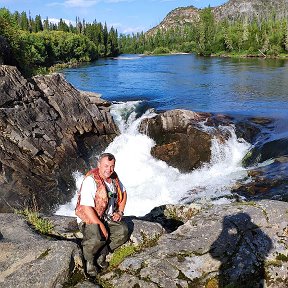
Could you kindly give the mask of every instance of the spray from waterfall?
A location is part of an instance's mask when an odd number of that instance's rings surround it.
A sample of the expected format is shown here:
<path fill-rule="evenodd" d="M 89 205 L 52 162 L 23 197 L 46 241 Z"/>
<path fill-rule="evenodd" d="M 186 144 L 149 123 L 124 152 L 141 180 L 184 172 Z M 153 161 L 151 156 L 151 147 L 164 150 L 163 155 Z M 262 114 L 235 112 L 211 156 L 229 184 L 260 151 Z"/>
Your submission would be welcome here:
<path fill-rule="evenodd" d="M 220 203 L 231 201 L 231 188 L 236 181 L 246 176 L 246 171 L 241 165 L 241 160 L 248 150 L 250 145 L 242 139 L 237 139 L 235 132 L 232 126 L 224 126 L 220 128 L 229 134 L 229 139 L 223 142 L 214 137 L 212 141 L 212 155 L 211 162 L 189 173 L 180 173 L 179 170 L 170 166 L 163 161 L 153 158 L 150 153 L 151 148 L 155 145 L 154 141 L 146 135 L 139 133 L 137 128 L 142 119 L 156 115 L 153 110 L 147 110 L 142 116 L 137 118 L 137 110 L 141 104 L 141 101 L 132 101 L 130 102 L 112 104 L 111 114 L 118 125 L 121 132 L 107 148 L 106 151 L 114 154 L 116 158 L 116 165 L 115 169 L 119 177 L 126 187 L 128 198 L 125 214 L 139 216 L 147 214 L 153 208 L 164 204 L 187 203 L 195 202 L 198 203 L 209 202 Z M 74 215 L 74 208 L 77 200 L 75 196 L 70 203 L 60 207 L 56 214 L 67 215 Z M 78 190 L 84 177 L 82 174 L 75 172 L 74 176 Z"/>

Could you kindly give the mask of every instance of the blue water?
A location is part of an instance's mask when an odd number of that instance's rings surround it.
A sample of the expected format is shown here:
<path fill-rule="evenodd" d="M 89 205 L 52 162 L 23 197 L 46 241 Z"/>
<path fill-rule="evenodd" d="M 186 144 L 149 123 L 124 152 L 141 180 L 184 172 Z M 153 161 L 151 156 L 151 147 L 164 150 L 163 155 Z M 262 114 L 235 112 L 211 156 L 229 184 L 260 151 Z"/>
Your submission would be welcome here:
<path fill-rule="evenodd" d="M 113 102 L 111 112 L 122 133 L 105 149 L 115 155 L 117 160 L 116 171 L 125 185 L 129 194 L 129 200 L 125 209 L 125 215 L 144 215 L 154 207 L 169 203 L 221 203 L 234 200 L 232 190 L 235 184 L 247 180 L 247 171 L 240 162 L 251 147 L 249 143 L 237 138 L 234 129 L 230 127 L 226 127 L 229 138 L 225 142 L 214 140 L 211 146 L 212 160 L 196 170 L 183 174 L 173 167 L 168 166 L 165 162 L 152 157 L 150 151 L 154 144 L 152 139 L 140 133 L 137 128 L 140 121 L 154 111 L 148 110 L 139 119 L 134 111 L 143 110 L 147 108 L 154 108 L 159 111 L 181 108 L 197 111 L 231 114 L 236 117 L 243 118 L 254 116 L 260 116 L 274 119 L 273 124 L 263 128 L 261 141 L 269 141 L 288 137 L 288 62 L 281 60 L 257 59 L 204 58 L 191 55 L 181 55 L 144 57 L 132 55 L 124 55 L 114 59 L 102 59 L 88 65 L 62 71 L 67 80 L 79 89 L 101 93 L 103 98 Z M 58 213 L 66 215 L 73 214 L 77 197 L 75 191 L 75 196 L 70 203 L 60 209 Z M 76 183 L 81 183 L 84 175 L 80 173 L 75 179 Z M 277 178 L 282 169 L 281 165 L 276 164 L 279 173 L 275 172 L 272 176 Z M 281 184 L 276 192 L 283 191 Z M 97 156 L 101 151 L 93 151 Z"/>
<path fill-rule="evenodd" d="M 148 107 L 153 107 L 159 111 L 180 108 L 199 111 L 282 118 L 287 118 L 288 104 L 288 61 L 273 59 L 247 59 L 211 58 L 198 57 L 194 55 L 151 56 L 143 57 L 132 55 L 122 55 L 121 57 L 110 59 L 101 59 L 91 64 L 76 68 L 63 70 L 67 80 L 79 89 L 101 93 L 103 98 L 112 101 L 145 100 Z"/>

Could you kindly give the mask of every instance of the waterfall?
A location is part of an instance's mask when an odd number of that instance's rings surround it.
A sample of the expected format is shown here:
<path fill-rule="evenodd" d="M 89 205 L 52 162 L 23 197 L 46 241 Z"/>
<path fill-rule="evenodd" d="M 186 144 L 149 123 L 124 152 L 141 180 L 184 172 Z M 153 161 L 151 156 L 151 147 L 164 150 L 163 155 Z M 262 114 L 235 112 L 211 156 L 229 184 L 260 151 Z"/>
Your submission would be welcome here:
<path fill-rule="evenodd" d="M 137 110 L 141 105 L 141 101 L 132 101 L 128 102 L 116 103 L 112 105 L 111 113 L 121 132 L 107 148 L 106 151 L 114 154 L 116 158 L 116 163 L 115 170 L 127 190 L 128 199 L 125 211 L 125 215 L 143 216 L 153 208 L 164 204 L 187 203 L 195 202 L 200 203 L 206 202 L 220 203 L 231 201 L 231 188 L 236 181 L 246 176 L 246 171 L 241 165 L 241 160 L 248 150 L 250 145 L 242 139 L 237 139 L 235 132 L 232 126 L 225 126 L 221 127 L 229 136 L 228 140 L 220 142 L 215 136 L 212 141 L 212 153 L 211 162 L 189 173 L 180 173 L 178 169 L 172 167 L 160 160 L 153 158 L 150 153 L 151 148 L 155 145 L 154 141 L 149 137 L 138 132 L 137 127 L 143 118 L 155 116 L 154 110 L 147 110 L 142 116 L 137 118 Z M 75 196 L 70 203 L 61 206 L 55 214 L 64 215 L 74 215 L 74 209 L 76 202 L 76 192 Z M 80 173 L 75 171 L 74 176 L 78 190 L 84 176 Z"/>

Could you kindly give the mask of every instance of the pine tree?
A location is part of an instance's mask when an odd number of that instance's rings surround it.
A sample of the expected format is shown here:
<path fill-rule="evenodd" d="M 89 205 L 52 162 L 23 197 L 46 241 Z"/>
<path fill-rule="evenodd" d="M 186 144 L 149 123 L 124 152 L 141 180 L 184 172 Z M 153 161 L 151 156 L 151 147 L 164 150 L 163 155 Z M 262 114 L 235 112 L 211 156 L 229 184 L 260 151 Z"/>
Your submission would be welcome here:
<path fill-rule="evenodd" d="M 47 16 L 46 18 L 43 22 L 44 26 L 43 24 L 43 30 L 49 30 L 50 26 L 49 25 L 49 21 Z"/>
<path fill-rule="evenodd" d="M 29 23 L 26 12 L 23 11 L 21 14 L 20 19 L 20 28 L 23 30 L 28 31 L 29 29 Z"/>
<path fill-rule="evenodd" d="M 43 26 L 42 22 L 41 17 L 40 15 L 36 15 L 35 20 L 35 32 L 43 31 Z"/>

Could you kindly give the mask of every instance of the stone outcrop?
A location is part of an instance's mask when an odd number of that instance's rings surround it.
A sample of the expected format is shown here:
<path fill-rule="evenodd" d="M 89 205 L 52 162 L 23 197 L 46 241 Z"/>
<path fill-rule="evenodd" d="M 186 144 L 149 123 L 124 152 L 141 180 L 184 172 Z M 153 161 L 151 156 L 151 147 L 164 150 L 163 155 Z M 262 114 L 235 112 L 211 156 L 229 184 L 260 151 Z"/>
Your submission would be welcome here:
<path fill-rule="evenodd" d="M 231 118 L 223 115 L 213 115 L 209 113 L 195 112 L 181 109 L 179 110 L 172 110 L 161 113 L 151 118 L 147 118 L 142 121 L 139 127 L 139 131 L 146 134 L 154 140 L 156 144 L 151 150 L 151 154 L 155 157 L 166 162 L 169 165 L 179 169 L 182 172 L 188 172 L 199 167 L 205 163 L 210 162 L 211 156 L 211 146 L 212 138 L 215 137 L 220 141 L 225 141 L 229 136 L 229 131 L 217 128 L 221 125 L 229 125 L 232 123 Z"/>
<path fill-rule="evenodd" d="M 200 20 L 200 16 L 199 12 L 200 10 L 193 6 L 187 6 L 189 7 L 185 7 L 177 8 L 168 13 L 166 17 L 160 22 L 160 24 L 146 32 L 147 35 L 152 35 L 156 34 L 158 30 L 165 31 L 171 28 L 185 26 L 183 25 L 191 24 L 195 24 L 199 22 Z"/>
<path fill-rule="evenodd" d="M 134 255 L 126 257 L 120 265 L 109 269 L 101 273 L 96 282 L 100 282 L 105 287 L 200 287 L 223 287 L 227 285 L 234 287 L 259 287 L 258 283 L 268 288 L 282 288 L 287 287 L 288 251 L 288 203 L 270 200 L 263 200 L 258 202 L 239 203 L 202 207 L 190 205 L 169 205 L 157 208 L 144 218 L 152 220 L 166 215 L 166 218 L 175 217 L 185 223 L 175 228 L 172 233 L 168 233 L 159 224 L 134 217 L 124 217 L 130 228 L 131 235 L 129 243 L 124 244 L 140 247 Z M 75 233 L 76 221 L 74 217 L 51 216 L 47 218 L 54 223 L 54 230 L 48 238 L 39 235 L 29 226 L 21 216 L 10 214 L 0 214 L 0 247 L 1 251 L 0 262 L 0 287 L 100 287 L 94 282 L 89 282 L 83 270 L 83 260 L 81 250 L 79 245 L 81 240 L 71 236 Z M 69 232 L 69 242 L 66 238 Z"/>
<path fill-rule="evenodd" d="M 36 287 L 67 287 L 99 287 L 94 283 L 88 282 L 87 276 L 85 275 L 83 258 L 80 246 L 82 235 L 79 231 L 75 217 L 55 216 L 43 217 L 55 226 L 49 237 L 37 234 L 33 228 L 27 224 L 23 217 L 15 214 L 5 213 L 0 214 L 0 247 L 1 251 L 0 256 L 0 287 L 10 288 L 19 287 L 19 288 Z M 125 219 L 129 227 L 131 233 L 130 242 L 136 245 L 142 245 L 144 241 L 148 241 L 163 234 L 166 231 L 158 224 L 136 219 L 127 216 Z"/>
<path fill-rule="evenodd" d="M 112 272 L 101 277 L 114 287 L 181 287 L 269 287 L 282 288 L 287 287 L 288 251 L 288 217 L 287 212 L 288 204 L 284 202 L 270 201 L 259 201 L 261 202 L 247 204 L 243 203 L 221 205 L 208 209 L 203 210 L 172 233 L 162 235 L 155 246 L 147 248 L 138 254 L 126 258 L 118 268 L 117 272 Z M 266 286 L 258 286 L 264 282 Z"/>
<path fill-rule="evenodd" d="M 211 135 L 204 131 L 202 131 L 198 123 L 202 120 L 203 121 L 207 115 L 201 114 L 186 110 L 171 110 L 155 116 L 155 117 L 144 119 L 139 128 L 140 132 L 145 133 L 157 143 L 151 150 L 151 154 L 155 157 L 166 162 L 171 166 L 178 168 L 181 172 L 186 172 L 199 167 L 202 164 L 210 161 L 211 153 Z"/>
<path fill-rule="evenodd" d="M 90 164 L 92 151 L 102 151 L 118 134 L 118 130 L 109 112 L 109 103 L 90 93 L 80 92 L 67 82 L 61 74 L 54 74 L 46 76 L 36 76 L 29 80 L 24 78 L 15 67 L 0 65 L 0 72 L 0 192 L 1 201 L 0 211 L 10 211 L 14 207 L 20 207 L 33 204 L 45 210 L 52 209 L 54 204 L 60 204 L 68 201 L 71 195 L 74 182 L 72 178 L 72 171 L 86 169 Z"/>
<path fill-rule="evenodd" d="M 281 19 L 288 17 L 288 0 L 231 0 L 226 3 L 217 7 L 213 8 L 213 12 L 217 20 L 229 19 L 228 20 L 246 19 L 246 21 L 251 21 L 255 18 L 269 19 L 272 15 L 272 12 L 274 12 L 276 18 Z"/>
<path fill-rule="evenodd" d="M 240 19 L 247 21 L 251 21 L 256 18 L 264 19 L 268 19 L 275 15 L 275 19 L 282 19 L 288 16 L 288 0 L 231 0 L 224 4 L 216 7 L 211 8 L 214 15 L 216 21 L 220 21 L 226 19 L 229 21 L 234 21 Z M 172 28 L 174 29 L 183 27 L 190 24 L 198 25 L 200 18 L 201 9 L 198 9 L 193 6 L 188 6 L 186 7 L 180 7 L 175 9 L 168 13 L 166 17 L 156 26 L 146 32 L 149 35 L 155 35 L 159 29 L 160 30 L 165 31 Z M 272 16 L 272 12 L 274 13 Z"/>

